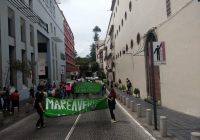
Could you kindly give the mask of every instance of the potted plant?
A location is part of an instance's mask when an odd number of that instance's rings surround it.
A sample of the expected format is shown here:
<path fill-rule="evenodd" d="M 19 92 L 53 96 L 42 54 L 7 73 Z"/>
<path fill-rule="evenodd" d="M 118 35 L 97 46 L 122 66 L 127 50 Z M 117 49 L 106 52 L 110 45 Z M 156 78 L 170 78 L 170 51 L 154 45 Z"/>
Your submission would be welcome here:
<path fill-rule="evenodd" d="M 140 98 L 140 90 L 137 88 L 134 89 L 134 95 L 135 93 L 136 97 Z"/>
<path fill-rule="evenodd" d="M 126 90 L 126 86 L 124 85 L 123 84 L 121 88 L 123 92 L 124 91 Z"/>

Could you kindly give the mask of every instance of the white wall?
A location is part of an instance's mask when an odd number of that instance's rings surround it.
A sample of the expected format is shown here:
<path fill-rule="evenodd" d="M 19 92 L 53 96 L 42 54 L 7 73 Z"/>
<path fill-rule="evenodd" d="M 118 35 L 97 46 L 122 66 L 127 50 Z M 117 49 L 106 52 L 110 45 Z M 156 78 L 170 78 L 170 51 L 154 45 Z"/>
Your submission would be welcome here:
<path fill-rule="evenodd" d="M 158 29 L 159 39 L 161 41 L 165 41 L 166 45 L 166 59 L 167 65 L 160 66 L 161 72 L 161 86 L 162 104 L 167 107 L 183 112 L 200 117 L 200 112 L 199 108 L 200 104 L 199 100 L 200 98 L 200 93 L 199 95 L 200 87 L 199 85 L 200 81 L 200 77 L 198 76 L 200 73 L 200 57 L 199 53 L 200 51 L 199 44 L 200 42 L 198 37 L 200 30 L 200 18 L 199 18 L 200 7 L 199 3 L 194 2 L 186 8 L 179 14 L 175 17 L 170 20 L 165 24 Z"/>
<path fill-rule="evenodd" d="M 143 37 L 153 27 L 157 27 L 156 33 L 158 37 L 158 41 L 165 41 L 166 45 L 166 60 L 167 64 L 160 66 L 161 101 L 162 105 L 175 110 L 199 117 L 200 113 L 199 109 L 200 103 L 199 101 L 200 97 L 200 85 L 199 87 L 200 80 L 199 76 L 200 68 L 199 41 L 198 37 L 200 30 L 199 6 L 200 6 L 199 2 L 194 1 L 185 8 L 181 8 L 191 0 L 177 0 L 171 1 L 171 6 L 172 14 L 168 19 L 166 12 L 166 1 L 154 0 L 149 1 L 145 0 L 138 0 L 140 1 L 131 0 L 132 4 L 132 10 L 130 13 L 128 6 L 129 0 L 124 0 L 119 2 L 119 7 L 116 1 L 115 8 L 114 7 L 115 18 L 111 20 L 115 26 L 114 31 L 115 35 L 118 29 L 118 35 L 115 40 L 115 57 L 128 43 L 129 49 L 128 54 L 116 59 L 116 80 L 121 79 L 124 84 L 127 77 L 130 79 L 134 87 L 141 89 L 142 98 L 147 98 L 146 87 L 145 58 L 144 56 L 131 56 L 131 54 L 135 54 L 139 48 L 143 48 L 145 40 Z M 137 46 L 136 39 L 137 33 L 140 33 L 141 37 L 141 43 Z M 130 42 L 133 38 L 134 43 L 133 49 L 130 49 Z M 127 20 L 125 20 L 124 16 L 125 10 L 127 13 Z M 123 18 L 124 24 L 122 28 L 121 21 Z M 144 52 L 143 52 L 138 55 L 144 55 Z M 117 6 L 117 12 L 115 11 Z M 121 29 L 119 30 L 119 24 Z"/>

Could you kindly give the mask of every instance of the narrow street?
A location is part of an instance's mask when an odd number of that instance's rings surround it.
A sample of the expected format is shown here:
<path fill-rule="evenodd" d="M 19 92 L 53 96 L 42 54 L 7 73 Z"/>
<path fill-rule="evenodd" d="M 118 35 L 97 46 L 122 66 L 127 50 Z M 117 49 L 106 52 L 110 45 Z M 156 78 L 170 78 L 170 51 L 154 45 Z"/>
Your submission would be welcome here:
<path fill-rule="evenodd" d="M 38 140 L 36 139 L 45 140 L 82 140 L 123 140 L 134 139 L 135 134 L 134 131 L 134 124 L 132 124 L 130 119 L 117 107 L 115 114 L 118 121 L 117 123 L 110 123 L 110 114 L 108 109 L 104 110 L 96 111 L 91 112 L 80 115 L 79 119 L 76 118 L 79 116 L 70 116 L 58 118 L 45 118 L 46 128 L 36 129 L 35 127 L 35 123 L 38 117 L 37 114 L 34 114 L 11 126 L 11 127 L 7 128 L 0 132 L 0 138 L 3 138 L 3 140 Z M 75 126 L 74 124 L 77 119 L 77 123 Z M 69 131 L 73 128 L 74 127 L 73 131 Z"/>

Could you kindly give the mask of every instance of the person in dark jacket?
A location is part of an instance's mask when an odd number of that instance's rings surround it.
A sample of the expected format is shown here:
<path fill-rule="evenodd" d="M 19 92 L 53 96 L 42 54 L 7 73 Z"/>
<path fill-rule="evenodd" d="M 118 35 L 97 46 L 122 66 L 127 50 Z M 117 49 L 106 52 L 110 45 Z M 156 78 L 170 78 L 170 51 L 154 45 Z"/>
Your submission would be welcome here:
<path fill-rule="evenodd" d="M 116 102 L 115 103 L 116 93 L 114 89 L 112 84 L 111 87 L 110 94 L 108 96 L 108 106 L 110 111 L 111 117 L 112 118 L 111 121 L 113 123 L 117 122 L 116 121 L 115 115 L 113 111 L 114 111 Z"/>
<path fill-rule="evenodd" d="M 46 127 L 44 125 L 44 120 L 43 116 L 44 112 L 45 112 L 42 104 L 43 104 L 44 94 L 44 89 L 42 88 L 41 87 L 39 92 L 37 92 L 37 93 L 34 106 L 39 116 L 39 118 L 36 124 L 36 128 L 38 128 L 38 129 L 42 127 Z"/>

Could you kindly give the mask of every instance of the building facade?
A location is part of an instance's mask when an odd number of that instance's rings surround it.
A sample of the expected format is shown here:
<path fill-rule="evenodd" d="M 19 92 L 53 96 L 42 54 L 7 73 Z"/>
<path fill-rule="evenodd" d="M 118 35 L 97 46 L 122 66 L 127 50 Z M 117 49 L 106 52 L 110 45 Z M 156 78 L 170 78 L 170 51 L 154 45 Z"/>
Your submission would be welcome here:
<path fill-rule="evenodd" d="M 65 75 L 66 74 L 61 71 L 65 70 L 65 58 L 61 57 L 63 52 L 65 52 L 64 41 L 64 31 L 63 22 L 64 18 L 62 13 L 57 4 L 55 0 L 0 0 L 0 32 L 1 30 L 0 39 L 0 82 L 3 86 L 6 85 L 13 85 L 19 89 L 20 91 L 24 86 L 29 87 L 33 85 L 37 85 L 42 80 L 51 82 L 60 82 Z M 23 64 L 27 67 L 21 67 L 25 69 L 19 70 L 17 64 Z"/>
<path fill-rule="evenodd" d="M 65 42 L 65 48 L 66 64 L 66 76 L 67 78 L 74 79 L 77 75 L 78 70 L 75 64 L 75 54 L 74 41 L 74 37 L 69 25 L 66 19 L 64 19 L 64 30 L 65 40 L 64 38 Z"/>
<path fill-rule="evenodd" d="M 200 83 L 199 72 L 200 67 L 199 64 L 200 55 L 198 53 L 200 49 L 197 45 L 200 43 L 198 37 L 200 21 L 198 14 L 200 10 L 200 4 L 198 0 L 150 0 L 152 1 L 142 0 L 138 1 L 132 0 L 113 0 L 111 8 L 112 13 L 106 39 L 108 43 L 107 44 L 110 48 L 114 48 L 114 50 L 110 49 L 113 56 L 112 60 L 115 64 L 115 69 L 111 70 L 115 73 L 115 81 L 121 79 L 123 84 L 126 85 L 126 78 L 130 79 L 134 88 L 139 88 L 143 99 L 146 98 L 151 100 L 153 93 L 153 85 L 155 82 L 155 93 L 157 100 L 161 105 L 177 111 L 184 112 L 184 113 L 199 117 L 200 115 L 200 110 L 198 109 L 200 96 L 200 88 L 198 83 Z M 156 42 L 162 44 L 164 50 L 162 55 L 166 58 L 166 63 L 161 65 L 151 65 L 154 63 L 153 57 L 155 54 L 154 45 Z"/>

